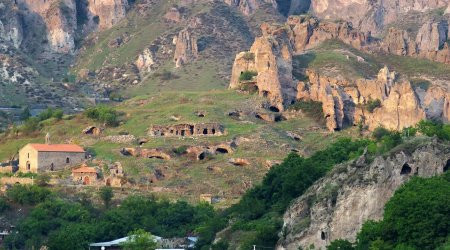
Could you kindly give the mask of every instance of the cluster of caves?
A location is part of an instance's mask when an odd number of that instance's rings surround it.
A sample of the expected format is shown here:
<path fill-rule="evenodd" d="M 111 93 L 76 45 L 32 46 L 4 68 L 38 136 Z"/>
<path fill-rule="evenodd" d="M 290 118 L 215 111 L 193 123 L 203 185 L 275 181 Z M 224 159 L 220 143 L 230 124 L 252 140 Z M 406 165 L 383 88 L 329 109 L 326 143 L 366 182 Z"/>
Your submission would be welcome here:
<path fill-rule="evenodd" d="M 413 168 L 407 163 L 404 163 L 400 172 L 400 175 L 409 175 L 413 172 Z M 450 167 L 450 159 L 446 161 L 446 163 L 443 167 L 443 173 L 449 171 Z M 419 168 L 418 166 L 415 170 L 414 174 L 417 175 L 419 174 Z"/>
<path fill-rule="evenodd" d="M 181 124 L 164 126 L 158 125 L 153 125 L 149 130 L 149 135 L 152 136 L 175 137 L 194 136 L 220 136 L 224 134 L 224 127 L 217 123 L 201 123 L 197 124 Z"/>

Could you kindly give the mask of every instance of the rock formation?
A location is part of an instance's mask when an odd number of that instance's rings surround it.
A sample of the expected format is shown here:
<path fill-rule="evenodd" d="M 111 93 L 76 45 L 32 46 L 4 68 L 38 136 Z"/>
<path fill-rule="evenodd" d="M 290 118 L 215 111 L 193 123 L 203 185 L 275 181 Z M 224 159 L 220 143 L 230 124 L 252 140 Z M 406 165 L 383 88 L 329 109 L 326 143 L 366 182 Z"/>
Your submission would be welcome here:
<path fill-rule="evenodd" d="M 399 151 L 386 158 L 382 156 L 376 158 L 372 162 L 368 160 L 365 155 L 354 161 L 336 166 L 332 172 L 317 182 L 303 195 L 293 202 L 284 215 L 284 225 L 282 230 L 283 234 L 277 245 L 278 250 L 289 250 L 296 249 L 300 246 L 305 249 L 312 244 L 318 249 L 323 249 L 334 240 L 343 239 L 354 241 L 358 232 L 366 220 L 382 220 L 385 204 L 400 186 L 414 176 L 431 177 L 444 172 L 450 165 L 450 149 L 447 144 L 441 144 L 435 141 L 424 143 L 410 151 Z"/>
<path fill-rule="evenodd" d="M 324 76 L 309 70 L 305 73 L 309 77 L 309 82 L 299 82 L 297 96 L 297 100 L 321 102 L 326 120 L 327 127 L 331 130 L 340 130 L 346 127 L 353 126 L 360 124 L 365 125 L 371 130 L 381 126 L 394 130 L 400 130 L 406 127 L 413 126 L 421 120 L 428 118 L 431 119 L 439 119 L 448 123 L 448 106 L 449 98 L 447 92 L 448 90 L 441 86 L 434 86 L 428 90 L 424 90 L 420 88 L 414 89 L 409 81 L 402 80 L 398 80 L 395 72 L 389 72 L 388 68 L 383 68 L 376 79 L 367 79 L 345 80 L 337 76 L 336 78 Z M 370 111 L 367 109 L 367 105 L 375 100 L 379 100 L 379 106 Z"/>
<path fill-rule="evenodd" d="M 88 0 L 88 9 L 90 13 L 91 20 L 97 24 L 100 30 L 104 30 L 110 28 L 121 20 L 125 17 L 128 6 L 128 0 Z"/>
<path fill-rule="evenodd" d="M 143 72 L 147 72 L 151 71 L 151 67 L 155 64 L 153 52 L 148 48 L 147 48 L 140 54 L 139 54 L 137 59 L 135 63 L 136 67 L 138 68 L 140 72 L 145 71 Z"/>
<path fill-rule="evenodd" d="M 12 8 L 12 3 L 7 1 L 5 2 L 0 2 L 0 41 L 12 43 L 15 48 L 19 48 L 22 42 L 23 36 L 23 32 L 22 25 L 18 11 Z"/>
<path fill-rule="evenodd" d="M 290 43 L 291 31 L 282 27 L 278 28 L 267 25 L 262 25 L 263 36 L 257 37 L 249 52 L 242 52 L 237 55 L 233 67 L 230 88 L 235 89 L 241 87 L 243 83 L 239 79 L 241 75 L 248 71 L 252 71 L 257 73 L 255 84 L 260 95 L 268 98 L 271 106 L 281 111 L 289 104 L 295 100 L 295 85 L 292 76 L 292 57 L 293 51 Z"/>
<path fill-rule="evenodd" d="M 40 29 L 44 28 L 45 32 L 39 35 L 46 35 L 49 42 L 49 46 L 53 51 L 63 53 L 73 53 L 75 46 L 74 37 L 77 26 L 77 22 L 76 5 L 74 0 L 65 0 L 61 1 L 57 0 L 48 0 L 50 1 L 42 0 L 18 0 L 17 3 L 18 8 L 23 17 L 25 24 L 35 29 Z"/>
<path fill-rule="evenodd" d="M 439 8 L 444 8 L 449 5 L 449 0 L 436 0 L 432 1 L 424 0 L 395 0 L 391 1 L 375 0 L 348 0 L 344 1 L 338 0 L 311 0 L 311 11 L 320 18 L 332 20 L 344 20 L 354 23 L 361 31 L 371 31 L 375 34 L 381 34 L 383 30 L 387 25 L 400 20 L 406 15 L 417 15 L 417 13 L 424 13 Z"/>
<path fill-rule="evenodd" d="M 188 29 L 183 29 L 185 30 L 180 31 L 177 37 L 176 42 L 176 47 L 174 56 L 174 60 L 176 64 L 176 67 L 180 67 L 184 64 L 188 63 L 194 60 L 198 57 L 198 51 L 197 38 L 191 33 L 193 32 Z"/>

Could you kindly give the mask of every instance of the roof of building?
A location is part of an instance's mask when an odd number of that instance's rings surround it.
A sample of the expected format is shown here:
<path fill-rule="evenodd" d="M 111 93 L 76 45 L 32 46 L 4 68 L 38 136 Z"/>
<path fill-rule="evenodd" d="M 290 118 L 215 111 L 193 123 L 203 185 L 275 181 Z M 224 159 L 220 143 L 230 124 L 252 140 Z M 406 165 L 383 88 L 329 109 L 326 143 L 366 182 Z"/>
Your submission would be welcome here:
<path fill-rule="evenodd" d="M 40 152 L 69 152 L 84 153 L 85 151 L 83 148 L 77 145 L 73 144 L 29 144 L 31 147 Z"/>
<path fill-rule="evenodd" d="M 106 242 L 93 243 L 89 244 L 89 246 L 94 247 L 103 247 L 118 246 L 123 243 L 127 241 L 130 237 L 134 237 L 132 236 L 128 236 L 126 237 L 120 238 L 112 241 Z M 157 236 L 153 236 L 155 241 L 157 242 L 161 240 L 162 238 Z"/>
<path fill-rule="evenodd" d="M 84 166 L 84 165 L 79 168 L 75 169 L 72 170 L 72 173 L 97 173 L 96 169 L 92 167 Z"/>

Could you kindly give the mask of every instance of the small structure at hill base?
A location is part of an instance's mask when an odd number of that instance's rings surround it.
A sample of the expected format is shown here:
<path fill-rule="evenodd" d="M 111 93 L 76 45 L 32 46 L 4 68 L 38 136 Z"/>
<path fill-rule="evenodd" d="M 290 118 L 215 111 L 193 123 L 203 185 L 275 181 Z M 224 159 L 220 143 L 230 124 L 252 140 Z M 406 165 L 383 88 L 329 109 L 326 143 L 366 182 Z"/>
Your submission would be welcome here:
<path fill-rule="evenodd" d="M 86 128 L 82 131 L 83 134 L 90 135 L 99 136 L 103 130 L 104 129 L 94 126 L 90 126 Z"/>
<path fill-rule="evenodd" d="M 205 202 L 211 204 L 212 202 L 212 195 L 210 194 L 201 194 L 200 197 L 200 202 Z"/>
<path fill-rule="evenodd" d="M 92 167 L 88 167 L 86 164 L 82 164 L 80 167 L 72 170 L 72 180 L 76 183 L 80 183 L 87 186 L 95 184 L 97 181 L 98 174 L 96 169 Z"/>
<path fill-rule="evenodd" d="M 162 126 L 163 125 L 155 125 L 151 126 L 148 132 L 150 136 L 173 137 L 196 136 L 219 136 L 224 135 L 225 131 L 223 126 L 217 123 L 200 123 L 198 124 L 182 124 Z"/>

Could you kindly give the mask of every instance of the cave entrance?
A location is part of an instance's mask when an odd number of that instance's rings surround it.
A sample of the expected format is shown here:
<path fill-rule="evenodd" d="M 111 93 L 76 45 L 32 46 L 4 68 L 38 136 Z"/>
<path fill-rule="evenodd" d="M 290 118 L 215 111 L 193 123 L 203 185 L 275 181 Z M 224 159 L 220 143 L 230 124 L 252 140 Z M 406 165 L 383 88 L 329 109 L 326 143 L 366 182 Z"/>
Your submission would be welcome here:
<path fill-rule="evenodd" d="M 229 152 L 227 149 L 223 148 L 217 148 L 216 151 L 216 153 L 224 154 L 228 154 Z"/>
<path fill-rule="evenodd" d="M 322 240 L 326 240 L 326 233 L 322 231 L 321 234 L 321 238 Z"/>
<path fill-rule="evenodd" d="M 269 110 L 273 112 L 278 112 L 276 113 L 280 112 L 280 109 L 274 106 L 270 106 L 269 109 Z"/>
<path fill-rule="evenodd" d="M 443 169 L 443 172 L 447 172 L 450 168 L 450 159 L 448 160 L 447 160 L 446 164 Z"/>
<path fill-rule="evenodd" d="M 206 154 L 207 153 L 203 152 L 202 153 L 198 155 L 198 160 L 204 160 L 206 158 Z"/>
<path fill-rule="evenodd" d="M 151 155 L 153 156 L 149 156 L 148 158 L 153 159 L 159 159 L 164 160 L 165 158 L 161 156 L 157 155 Z"/>
<path fill-rule="evenodd" d="M 207 135 L 208 133 L 208 129 L 206 128 L 204 129 L 203 130 L 203 135 Z"/>
<path fill-rule="evenodd" d="M 287 119 L 285 117 L 281 115 L 277 115 L 277 117 L 276 115 L 274 121 L 277 122 L 285 121 Z"/>
<path fill-rule="evenodd" d="M 410 166 L 408 165 L 410 164 L 405 163 L 402 167 L 400 174 L 403 175 L 408 175 L 410 174 L 412 170 Z"/>

